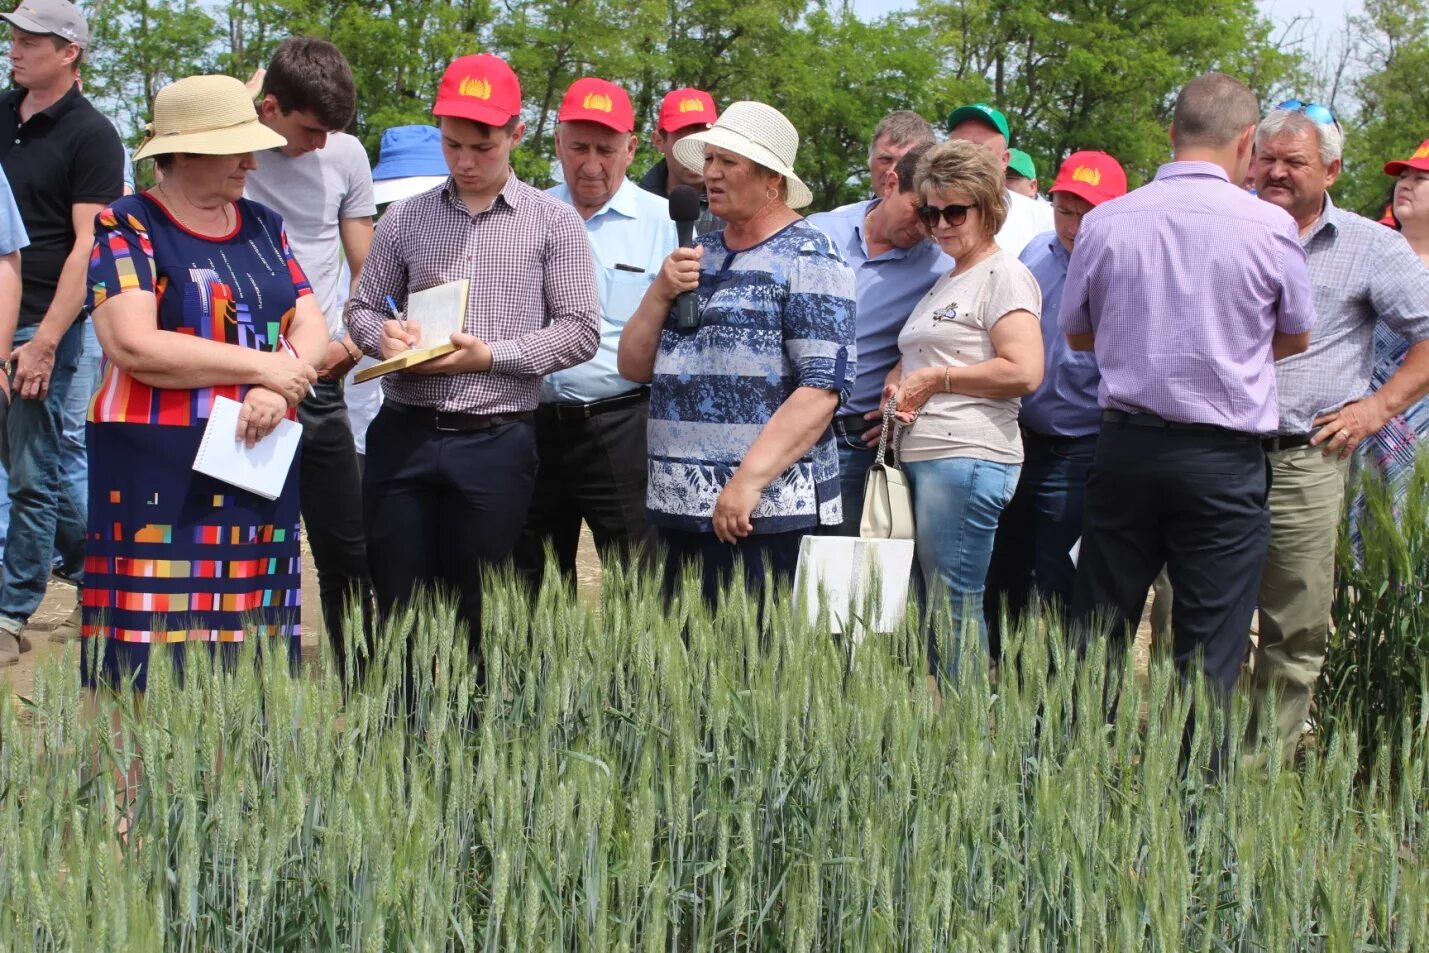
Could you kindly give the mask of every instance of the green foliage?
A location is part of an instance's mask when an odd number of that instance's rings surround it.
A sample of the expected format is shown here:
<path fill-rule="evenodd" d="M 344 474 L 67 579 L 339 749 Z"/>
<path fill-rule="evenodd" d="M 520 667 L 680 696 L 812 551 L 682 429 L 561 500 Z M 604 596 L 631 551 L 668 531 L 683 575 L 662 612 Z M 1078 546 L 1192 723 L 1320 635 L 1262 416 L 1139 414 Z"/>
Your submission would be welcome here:
<path fill-rule="evenodd" d="M 1371 469 L 1361 479 L 1361 500 L 1355 511 L 1362 542 L 1362 554 L 1353 552 L 1347 533 L 1340 547 L 1338 581 L 1333 610 L 1333 638 L 1317 697 L 1321 734 L 1333 744 L 1341 736 L 1359 740 L 1361 762 L 1366 772 L 1396 769 L 1403 759 L 1424 755 L 1429 713 L 1429 538 L 1429 456 L 1421 455 L 1413 472 L 1393 486 Z"/>
<path fill-rule="evenodd" d="M 1049 177 L 1062 157 L 1077 148 L 1103 148 L 1120 157 L 1137 183 L 1166 157 L 1170 100 L 1183 81 L 1207 68 L 1225 68 L 1267 91 L 1296 76 L 1297 60 L 1273 48 L 1253 0 L 1210 0 L 1194 8 L 1168 0 L 923 0 L 915 10 L 868 23 L 852 15 L 851 5 L 805 0 L 532 0 L 495 4 L 488 0 L 390 0 L 372 5 L 350 0 L 225 0 L 222 26 L 198 0 L 159 5 L 152 0 L 105 0 L 93 7 L 99 37 L 91 82 L 111 100 L 132 142 L 159 85 L 193 70 L 217 68 L 247 78 L 291 32 L 325 36 L 337 43 L 351 61 L 360 92 L 357 133 L 374 156 L 382 130 L 396 124 L 429 122 L 431 101 L 444 66 L 457 55 L 491 50 L 508 57 L 522 79 L 529 135 L 515 160 L 520 174 L 542 185 L 553 175 L 552 129 L 561 94 L 573 79 L 594 73 L 622 84 L 630 93 L 647 140 L 663 93 L 685 84 L 707 89 L 722 103 L 759 98 L 784 110 L 802 134 L 797 167 L 815 193 L 815 208 L 826 208 L 866 194 L 868 136 L 880 116 L 895 108 L 913 108 L 941 127 L 951 106 L 981 98 L 999 102 L 1012 120 L 1016 145 L 1029 151 Z M 658 157 L 644 146 L 631 173 L 639 174 Z"/>
<path fill-rule="evenodd" d="M 33 699 L 0 707 L 0 948 L 103 950 L 1058 950 L 1429 949 L 1429 868 L 1421 862 L 1429 765 L 1422 748 L 1402 758 L 1399 786 L 1357 786 L 1354 733 L 1311 755 L 1300 773 L 1241 769 L 1233 741 L 1229 771 L 1213 784 L 1178 770 L 1190 696 L 1161 662 L 1144 681 L 1129 666 L 1112 672 L 1122 701 L 1108 724 L 1102 716 L 1105 670 L 1100 650 L 1074 665 L 1054 632 L 1035 629 L 994 690 L 974 665 L 939 699 L 928 686 L 921 638 L 909 630 L 850 650 L 791 617 L 785 592 L 768 602 L 762 634 L 751 598 L 736 590 L 711 614 L 690 584 L 668 612 L 647 580 L 607 570 L 598 609 L 555 586 L 530 607 L 509 579 L 487 587 L 485 615 L 490 692 L 479 690 L 446 606 L 425 606 L 415 620 L 415 644 L 388 635 L 369 682 L 347 699 L 330 671 L 293 680 L 282 663 L 215 673 L 203 650 L 190 650 L 186 683 L 176 684 L 160 651 L 142 707 L 105 697 L 87 714 L 69 661 L 39 672 Z M 114 783 L 139 765 L 123 838 Z M 1191 745 L 1193 764 L 1205 761 L 1209 732 L 1204 720 Z M 414 696 L 403 695 L 402 662 L 416 658 Z M 1245 729 L 1245 710 L 1236 708 L 1231 737 Z"/>
<path fill-rule="evenodd" d="M 1365 0 L 1365 16 L 1358 21 L 1359 42 L 1369 61 L 1369 72 L 1354 86 L 1359 103 L 1357 121 L 1348 124 L 1343 177 L 1333 191 L 1339 204 L 1378 220 L 1387 205 L 1393 180 L 1381 170 L 1387 160 L 1408 157 L 1429 134 L 1429 56 L 1429 0 Z"/>

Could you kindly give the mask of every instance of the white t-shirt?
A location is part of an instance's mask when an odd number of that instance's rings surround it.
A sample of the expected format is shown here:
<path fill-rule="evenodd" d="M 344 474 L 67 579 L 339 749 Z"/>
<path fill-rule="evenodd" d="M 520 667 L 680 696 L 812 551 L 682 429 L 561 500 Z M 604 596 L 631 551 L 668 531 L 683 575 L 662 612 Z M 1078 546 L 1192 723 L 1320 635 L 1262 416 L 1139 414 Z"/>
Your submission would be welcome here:
<path fill-rule="evenodd" d="M 308 279 L 325 316 L 331 339 L 337 340 L 345 334 L 341 305 L 347 290 L 338 291 L 344 267 L 339 222 L 344 219 L 370 217 L 376 213 L 371 175 L 366 151 L 357 139 L 344 133 L 332 133 L 323 148 L 292 158 L 276 148 L 258 153 L 258 168 L 248 175 L 245 196 L 271 208 L 281 215 L 293 254 Z"/>
<path fill-rule="evenodd" d="M 1018 193 L 1007 191 L 1009 206 L 1007 218 L 995 238 L 997 245 L 1014 257 L 1018 256 L 1032 240 L 1039 235 L 1054 229 L 1054 219 L 1052 206 Z"/>
<path fill-rule="evenodd" d="M 1013 254 L 1000 250 L 959 276 L 948 272 L 926 293 L 906 322 L 898 338 L 904 376 L 928 367 L 967 367 L 996 358 L 989 331 L 1003 316 L 1022 309 L 1040 317 L 1041 291 L 1031 272 Z M 935 392 L 903 437 L 899 457 L 910 462 L 963 456 L 1007 464 L 1021 464 L 1023 453 L 1018 424 L 1020 398 L 993 398 Z"/>

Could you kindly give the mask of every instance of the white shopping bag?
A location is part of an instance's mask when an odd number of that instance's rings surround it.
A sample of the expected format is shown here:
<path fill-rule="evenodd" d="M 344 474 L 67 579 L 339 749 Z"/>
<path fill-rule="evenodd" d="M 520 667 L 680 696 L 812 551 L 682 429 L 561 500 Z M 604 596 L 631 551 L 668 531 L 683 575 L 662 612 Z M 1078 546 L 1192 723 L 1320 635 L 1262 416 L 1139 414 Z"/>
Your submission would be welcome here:
<path fill-rule="evenodd" d="M 794 587 L 796 600 L 811 623 L 817 623 L 821 610 L 827 607 L 831 631 L 837 633 L 848 633 L 856 645 L 867 632 L 891 633 L 901 624 L 907 605 L 914 546 L 913 539 L 870 539 L 809 535 L 802 539 Z M 873 618 L 860 618 L 871 603 Z"/>

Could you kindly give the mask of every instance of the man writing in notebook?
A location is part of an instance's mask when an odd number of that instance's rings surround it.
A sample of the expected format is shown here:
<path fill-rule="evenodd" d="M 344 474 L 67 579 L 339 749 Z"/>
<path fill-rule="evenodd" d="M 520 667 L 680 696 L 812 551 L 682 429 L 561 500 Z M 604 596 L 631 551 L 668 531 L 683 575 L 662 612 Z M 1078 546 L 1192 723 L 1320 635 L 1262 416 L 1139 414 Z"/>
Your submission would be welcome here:
<path fill-rule="evenodd" d="M 591 248 L 581 218 L 571 206 L 517 180 L 509 156 L 524 135 L 519 81 L 505 61 L 486 54 L 457 58 L 444 73 L 433 111 L 440 120 L 443 154 L 451 175 L 443 185 L 392 206 L 380 221 L 347 318 L 353 339 L 364 352 L 384 359 L 401 354 L 421 338 L 418 322 L 395 319 L 385 301 L 390 295 L 400 314 L 411 293 L 456 280 L 470 279 L 462 331 L 450 336 L 456 351 L 383 378 L 385 403 L 368 430 L 363 493 L 370 568 L 380 613 L 386 615 L 427 587 L 453 595 L 479 665 L 482 571 L 509 558 L 525 524 L 536 476 L 537 452 L 533 419 L 543 375 L 588 361 L 597 351 L 599 314 Z"/>

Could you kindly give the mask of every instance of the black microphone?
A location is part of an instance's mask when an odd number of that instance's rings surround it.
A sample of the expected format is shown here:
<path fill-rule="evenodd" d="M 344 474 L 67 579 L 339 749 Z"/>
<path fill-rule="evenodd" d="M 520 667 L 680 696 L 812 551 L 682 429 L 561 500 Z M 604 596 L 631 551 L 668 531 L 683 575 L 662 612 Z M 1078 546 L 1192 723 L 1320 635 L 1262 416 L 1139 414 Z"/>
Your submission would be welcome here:
<path fill-rule="evenodd" d="M 687 248 L 694 246 L 694 227 L 701 214 L 700 194 L 693 188 L 682 184 L 671 191 L 669 197 L 669 216 L 676 224 L 679 246 Z M 678 295 L 676 301 L 676 329 L 687 332 L 700 328 L 700 319 L 697 296 L 692 292 L 683 292 Z"/>

